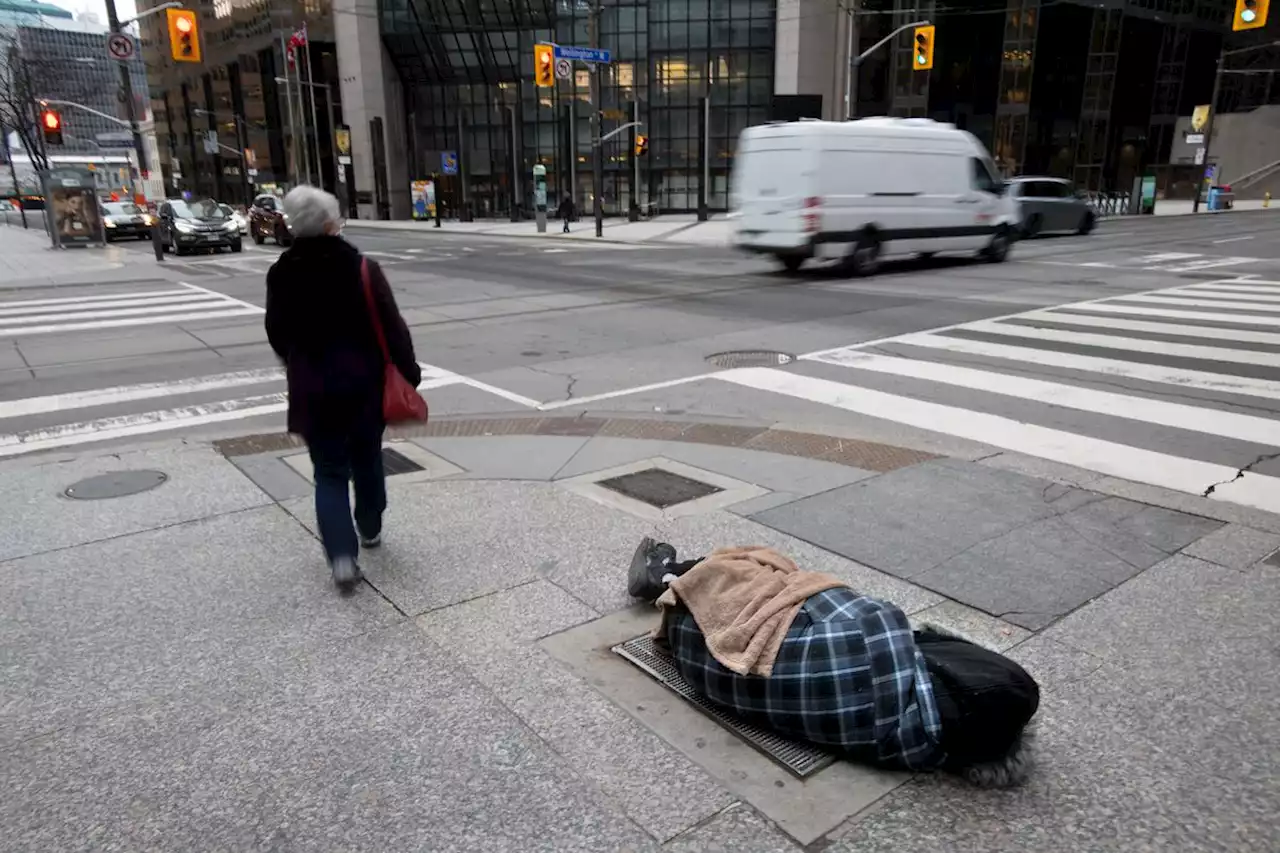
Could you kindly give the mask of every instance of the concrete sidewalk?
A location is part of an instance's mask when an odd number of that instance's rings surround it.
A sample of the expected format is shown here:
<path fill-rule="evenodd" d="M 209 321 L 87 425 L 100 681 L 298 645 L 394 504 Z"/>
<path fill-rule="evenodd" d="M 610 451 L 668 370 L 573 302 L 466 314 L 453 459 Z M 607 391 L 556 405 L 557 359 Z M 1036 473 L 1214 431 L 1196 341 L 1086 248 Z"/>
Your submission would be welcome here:
<path fill-rule="evenodd" d="M 388 442 L 404 472 L 390 477 L 385 545 L 363 557 L 367 581 L 349 598 L 333 591 L 315 539 L 307 456 L 288 436 L 267 435 L 194 446 L 179 441 L 108 453 L 21 459 L 0 466 L 0 559 L 4 702 L 0 704 L 0 850 L 713 851 L 866 851 L 1263 850 L 1274 846 L 1280 746 L 1274 644 L 1280 593 L 1280 518 L 1144 487 L 1091 490 L 1087 474 L 1008 455 L 951 460 L 917 449 L 756 426 L 580 417 L 438 421 Z M 766 543 L 926 619 L 1008 652 L 1040 679 L 1044 693 L 1037 724 L 1039 766 L 1029 786 L 1011 792 L 978 792 L 950 778 L 879 772 L 838 762 L 802 782 L 608 650 L 654 626 L 656 615 L 625 596 L 625 570 L 638 538 L 648 533 L 694 555 L 721 544 Z M 599 481 L 656 468 L 704 485 L 663 511 L 600 485 Z M 64 495 L 77 480 L 129 471 L 163 471 L 160 486 L 131 496 L 84 500 Z"/>
<path fill-rule="evenodd" d="M 134 279 L 140 271 L 151 277 L 162 277 L 163 267 L 149 254 L 124 252 L 114 244 L 77 246 L 59 250 L 52 247 L 51 240 L 41 224 L 42 210 L 28 213 L 32 228 L 24 229 L 19 225 L 0 226 L 0 287 L 34 287 L 54 285 L 70 280 L 91 280 L 96 283 Z"/>

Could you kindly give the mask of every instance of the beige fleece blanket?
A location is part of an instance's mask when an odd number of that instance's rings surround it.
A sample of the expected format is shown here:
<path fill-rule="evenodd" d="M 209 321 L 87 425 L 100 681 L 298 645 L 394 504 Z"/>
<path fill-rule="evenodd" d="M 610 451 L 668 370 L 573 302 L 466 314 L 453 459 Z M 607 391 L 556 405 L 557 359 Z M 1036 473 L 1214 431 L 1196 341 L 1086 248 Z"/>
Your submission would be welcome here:
<path fill-rule="evenodd" d="M 774 550 L 761 546 L 744 546 L 717 550 L 673 582 L 657 602 L 663 613 L 663 620 L 654 635 L 665 640 L 667 615 L 679 602 L 689 610 L 703 634 L 711 655 L 726 668 L 741 675 L 770 676 L 780 647 L 800 608 L 809 597 L 828 589 L 847 586 L 842 580 L 828 574 L 800 570 L 792 560 Z"/>

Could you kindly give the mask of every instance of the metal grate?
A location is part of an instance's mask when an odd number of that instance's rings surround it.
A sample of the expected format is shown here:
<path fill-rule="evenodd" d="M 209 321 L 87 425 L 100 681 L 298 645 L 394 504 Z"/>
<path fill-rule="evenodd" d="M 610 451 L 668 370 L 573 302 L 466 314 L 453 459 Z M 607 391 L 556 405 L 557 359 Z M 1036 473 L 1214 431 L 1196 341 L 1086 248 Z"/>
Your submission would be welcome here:
<path fill-rule="evenodd" d="M 384 472 L 386 476 L 416 472 L 425 470 L 423 466 L 414 461 L 395 450 L 388 448 L 383 448 L 382 453 Z"/>
<path fill-rule="evenodd" d="M 793 741 L 744 721 L 712 704 L 692 688 L 679 672 L 672 658 L 658 647 L 653 638 L 646 634 L 613 647 L 612 652 L 627 660 L 794 775 L 802 780 L 835 762 L 835 757 L 818 747 Z"/>
<path fill-rule="evenodd" d="M 598 481 L 598 485 L 659 509 L 664 509 L 721 492 L 721 488 L 658 468 L 651 468 L 646 470 Z"/>
<path fill-rule="evenodd" d="M 704 361 L 716 366 L 728 369 L 752 367 L 776 367 L 788 364 L 795 360 L 794 356 L 786 353 L 771 351 L 750 351 L 733 351 L 717 353 L 707 356 Z"/>

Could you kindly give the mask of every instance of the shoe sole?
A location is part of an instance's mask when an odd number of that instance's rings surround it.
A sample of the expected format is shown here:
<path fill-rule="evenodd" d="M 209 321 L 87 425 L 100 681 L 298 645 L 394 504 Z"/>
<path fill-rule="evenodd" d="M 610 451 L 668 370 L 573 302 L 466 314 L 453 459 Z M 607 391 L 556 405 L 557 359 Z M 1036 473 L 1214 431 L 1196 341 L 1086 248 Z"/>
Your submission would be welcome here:
<path fill-rule="evenodd" d="M 646 599 L 651 589 L 652 582 L 649 574 L 647 553 L 656 543 L 651 537 L 645 537 L 641 541 L 633 557 L 628 574 L 628 592 L 632 597 Z"/>

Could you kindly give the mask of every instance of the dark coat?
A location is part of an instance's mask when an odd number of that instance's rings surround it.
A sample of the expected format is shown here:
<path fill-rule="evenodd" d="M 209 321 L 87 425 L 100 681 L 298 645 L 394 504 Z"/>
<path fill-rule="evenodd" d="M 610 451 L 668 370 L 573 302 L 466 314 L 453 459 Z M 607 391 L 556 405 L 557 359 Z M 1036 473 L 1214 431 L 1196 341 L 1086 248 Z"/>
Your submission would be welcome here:
<path fill-rule="evenodd" d="M 362 286 L 360 252 L 339 236 L 298 238 L 267 273 L 266 331 L 271 347 L 286 365 L 289 398 L 288 430 L 303 436 L 348 434 L 362 425 L 382 421 L 383 359 L 370 319 Z M 422 380 L 410 333 L 398 309 L 390 287 L 377 263 L 368 261 L 375 301 L 393 362 L 409 382 L 415 385 Z"/>
<path fill-rule="evenodd" d="M 575 212 L 575 205 L 571 197 L 565 196 L 558 207 L 557 218 L 562 219 L 573 219 Z"/>

